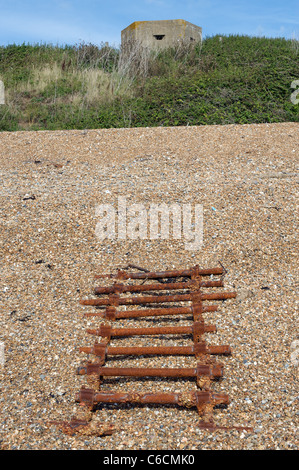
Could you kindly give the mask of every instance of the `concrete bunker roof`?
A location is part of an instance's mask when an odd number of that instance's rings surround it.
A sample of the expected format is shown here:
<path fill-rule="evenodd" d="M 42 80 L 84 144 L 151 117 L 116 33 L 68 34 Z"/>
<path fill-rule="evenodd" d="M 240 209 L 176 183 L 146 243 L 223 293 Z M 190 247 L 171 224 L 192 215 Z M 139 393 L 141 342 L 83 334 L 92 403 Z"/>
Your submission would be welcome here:
<path fill-rule="evenodd" d="M 160 23 L 175 22 L 179 24 L 180 25 L 186 25 L 188 24 L 199 28 L 200 27 L 187 21 L 182 19 L 176 19 L 174 20 L 160 20 L 140 21 L 135 21 L 125 28 L 126 29 L 131 29 L 133 30 L 139 28 L 141 25 L 146 24 L 152 23 L 155 24 Z"/>

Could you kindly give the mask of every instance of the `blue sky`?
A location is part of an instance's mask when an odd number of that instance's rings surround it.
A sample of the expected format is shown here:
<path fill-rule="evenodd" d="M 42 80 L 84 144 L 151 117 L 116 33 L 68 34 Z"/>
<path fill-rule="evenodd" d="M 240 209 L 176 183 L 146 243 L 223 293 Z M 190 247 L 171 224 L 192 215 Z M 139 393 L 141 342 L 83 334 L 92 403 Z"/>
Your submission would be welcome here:
<path fill-rule="evenodd" d="M 202 27 L 204 36 L 239 34 L 257 36 L 295 38 L 299 40 L 299 0 L 224 0 L 220 1 L 208 0 L 89 0 L 82 1 L 76 0 L 53 0 L 49 1 L 23 0 L 0 0 L 0 45 L 30 43 L 72 44 L 87 43 L 100 44 L 107 41 L 111 45 L 119 47 L 121 30 L 134 21 L 141 21 L 175 19 L 183 19 Z"/>

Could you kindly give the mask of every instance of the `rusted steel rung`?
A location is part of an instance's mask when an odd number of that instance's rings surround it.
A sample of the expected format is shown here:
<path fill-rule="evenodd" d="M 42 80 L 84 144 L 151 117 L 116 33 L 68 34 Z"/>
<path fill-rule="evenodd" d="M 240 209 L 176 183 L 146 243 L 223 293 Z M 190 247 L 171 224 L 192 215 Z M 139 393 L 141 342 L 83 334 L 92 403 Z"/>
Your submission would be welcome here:
<path fill-rule="evenodd" d="M 220 364 L 204 364 L 198 363 L 196 367 L 190 368 L 124 368 L 102 367 L 101 363 L 93 362 L 89 362 L 84 365 L 78 367 L 77 372 L 78 375 L 96 375 L 99 377 L 115 376 L 113 377 L 149 377 L 178 378 L 195 377 L 198 381 L 203 376 L 207 376 L 212 380 L 223 376 L 223 366 Z"/>
<path fill-rule="evenodd" d="M 196 320 L 197 310 L 195 305 L 190 305 L 192 306 L 180 307 L 151 308 L 146 309 L 134 310 L 116 311 L 116 308 L 112 306 L 108 306 L 104 311 L 86 312 L 84 313 L 84 317 L 100 317 L 111 321 L 115 321 L 117 319 L 135 318 L 146 317 L 161 316 L 176 315 L 180 315 L 191 314 Z M 209 305 L 207 306 L 202 306 L 201 313 L 208 312 L 213 312 L 218 310 L 218 305 Z"/>
<path fill-rule="evenodd" d="M 223 292 L 221 293 L 205 293 L 207 294 L 196 293 L 177 295 L 148 296 L 140 297 L 122 298 L 117 294 L 111 294 L 108 299 L 84 299 L 80 301 L 81 305 L 103 306 L 112 305 L 116 306 L 119 305 L 135 305 L 153 303 L 182 302 L 185 301 L 218 300 L 224 300 L 237 297 L 235 292 Z"/>
<path fill-rule="evenodd" d="M 174 270 L 151 272 L 133 272 L 129 273 L 123 270 L 118 270 L 116 274 L 111 274 L 96 275 L 95 278 L 98 279 L 108 278 L 115 279 L 123 279 L 121 280 L 130 279 L 152 279 L 167 278 L 186 277 L 199 276 L 216 275 L 220 275 L 224 273 L 224 269 L 222 267 L 218 267 L 207 269 L 202 269 L 197 266 L 194 267 L 189 269 L 183 270 Z"/>
<path fill-rule="evenodd" d="M 99 357 L 101 365 L 105 363 L 107 356 L 126 355 L 130 356 L 151 355 L 183 355 L 188 356 L 192 355 L 197 358 L 204 354 L 207 355 L 227 355 L 231 354 L 231 349 L 228 345 L 212 346 L 214 345 L 208 346 L 204 342 L 200 343 L 195 343 L 189 346 L 160 346 L 138 347 L 112 347 L 105 343 L 96 343 L 90 347 L 79 347 L 80 352 L 91 354 Z"/>
<path fill-rule="evenodd" d="M 106 294 L 120 293 L 129 292 L 139 292 L 167 290 L 182 290 L 198 288 L 203 287 L 223 287 L 223 280 L 201 281 L 200 282 L 192 280 L 188 282 L 167 283 L 161 284 L 156 283 L 154 284 L 131 285 L 127 285 L 116 283 L 113 285 L 108 287 L 104 286 L 97 287 L 93 290 L 95 295 Z"/>
<path fill-rule="evenodd" d="M 209 332 L 216 332 L 216 325 L 205 325 L 204 322 L 196 321 L 192 325 L 175 327 L 157 327 L 135 328 L 114 328 L 110 325 L 102 324 L 99 328 L 95 329 L 86 329 L 87 333 L 104 338 L 108 341 L 110 341 L 111 337 L 138 336 L 161 335 L 189 334 L 193 336 L 193 341 L 198 341 L 198 338 L 203 334 Z"/>
<path fill-rule="evenodd" d="M 176 405 L 189 408 L 196 407 L 201 416 L 204 411 L 204 405 L 208 405 L 212 406 L 229 404 L 229 398 L 227 394 L 223 393 L 216 393 L 209 391 L 201 391 L 197 390 L 188 392 L 178 393 L 153 393 L 123 392 L 102 392 L 94 391 L 93 389 L 81 388 L 80 392 L 76 395 L 76 401 L 89 407 L 93 408 L 95 404 L 104 403 L 108 403 L 119 404 L 123 403 L 142 404 L 163 404 Z"/>

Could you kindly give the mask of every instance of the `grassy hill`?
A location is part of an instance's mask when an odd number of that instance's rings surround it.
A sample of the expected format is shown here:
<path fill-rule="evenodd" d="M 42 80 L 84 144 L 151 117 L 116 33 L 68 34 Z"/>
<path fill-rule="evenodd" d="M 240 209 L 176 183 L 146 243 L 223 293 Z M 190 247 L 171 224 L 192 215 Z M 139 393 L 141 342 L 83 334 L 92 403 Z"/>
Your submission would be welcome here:
<path fill-rule="evenodd" d="M 105 128 L 114 127 L 165 126 L 260 123 L 269 122 L 299 122 L 299 105 L 291 102 L 291 82 L 299 79 L 299 49 L 298 40 L 274 39 L 233 35 L 206 38 L 201 44 L 194 47 L 181 46 L 159 53 L 150 53 L 135 44 L 127 58 L 119 50 L 108 45 L 79 44 L 74 46 L 32 45 L 11 45 L 0 48 L 0 78 L 5 84 L 5 105 L 0 105 L 0 131 Z"/>

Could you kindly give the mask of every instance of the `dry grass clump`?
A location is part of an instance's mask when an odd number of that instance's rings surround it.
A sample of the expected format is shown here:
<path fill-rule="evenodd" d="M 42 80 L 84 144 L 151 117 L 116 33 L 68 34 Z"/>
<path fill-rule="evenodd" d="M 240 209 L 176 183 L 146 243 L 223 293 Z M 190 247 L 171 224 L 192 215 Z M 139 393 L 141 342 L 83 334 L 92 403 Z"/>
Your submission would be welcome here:
<path fill-rule="evenodd" d="M 54 102 L 69 102 L 75 104 L 82 102 L 89 104 L 96 103 L 111 102 L 116 96 L 128 97 L 132 97 L 132 79 L 127 79 L 126 75 L 115 70 L 108 72 L 91 67 L 86 69 L 80 69 L 72 68 L 66 71 L 62 69 L 60 64 L 57 63 L 32 69 L 32 76 L 25 82 L 21 82 L 15 89 L 8 97 L 8 101 L 11 101 L 16 94 L 21 94 L 35 96 L 44 95 L 51 95 Z"/>

